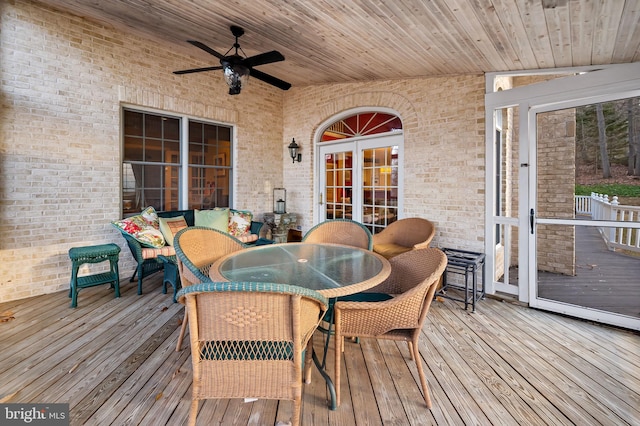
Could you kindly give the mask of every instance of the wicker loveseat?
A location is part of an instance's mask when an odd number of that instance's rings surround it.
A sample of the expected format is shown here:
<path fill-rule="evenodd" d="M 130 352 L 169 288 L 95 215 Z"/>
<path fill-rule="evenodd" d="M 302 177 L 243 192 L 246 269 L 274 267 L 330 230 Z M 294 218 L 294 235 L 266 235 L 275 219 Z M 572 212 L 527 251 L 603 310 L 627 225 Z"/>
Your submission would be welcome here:
<path fill-rule="evenodd" d="M 130 280 L 132 282 L 138 279 L 138 294 L 142 294 L 142 284 L 144 278 L 156 272 L 163 270 L 167 259 L 171 261 L 175 261 L 175 248 L 171 245 L 165 245 L 161 247 L 149 247 L 144 245 L 136 238 L 123 230 L 122 227 L 116 225 L 116 228 L 120 230 L 130 249 L 137 266 Z M 239 241 L 247 247 L 255 245 L 271 244 L 273 241 L 258 237 L 264 222 L 253 221 L 252 219 L 249 232 L 253 238 L 240 239 Z M 180 210 L 174 211 L 157 212 L 158 218 L 176 218 L 183 216 L 187 226 L 195 226 L 195 214 L 194 210 Z"/>

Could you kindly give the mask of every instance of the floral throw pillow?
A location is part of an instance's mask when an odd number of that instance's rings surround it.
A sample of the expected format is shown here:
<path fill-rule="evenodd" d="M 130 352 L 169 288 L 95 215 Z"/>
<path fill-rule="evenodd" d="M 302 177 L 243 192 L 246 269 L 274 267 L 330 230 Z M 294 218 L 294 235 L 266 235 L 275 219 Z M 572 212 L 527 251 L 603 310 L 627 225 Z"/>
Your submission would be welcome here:
<path fill-rule="evenodd" d="M 147 222 L 157 229 L 159 228 L 159 217 L 153 206 L 148 206 L 150 207 L 145 208 L 140 214 L 146 222 Z"/>
<path fill-rule="evenodd" d="M 126 234 L 130 235 L 143 245 L 148 247 L 159 248 L 165 246 L 165 240 L 163 235 L 159 228 L 159 223 L 157 213 L 153 207 L 148 207 L 140 214 L 120 220 L 111 222 L 117 229 Z"/>
<path fill-rule="evenodd" d="M 238 237 L 246 234 L 250 232 L 251 223 L 252 219 L 252 213 L 249 211 L 242 211 L 238 210 L 230 209 L 229 214 L 228 233 L 234 237 Z"/>

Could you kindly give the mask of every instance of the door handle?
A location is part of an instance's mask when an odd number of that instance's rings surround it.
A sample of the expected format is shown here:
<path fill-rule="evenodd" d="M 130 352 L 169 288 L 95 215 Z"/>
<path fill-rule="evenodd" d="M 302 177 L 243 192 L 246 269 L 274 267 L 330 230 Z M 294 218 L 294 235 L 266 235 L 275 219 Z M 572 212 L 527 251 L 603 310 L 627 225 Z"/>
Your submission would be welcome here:
<path fill-rule="evenodd" d="M 319 205 L 323 205 L 323 193 L 320 193 L 319 196 Z"/>
<path fill-rule="evenodd" d="M 535 214 L 534 209 L 530 209 L 530 231 L 533 236 L 534 233 L 534 222 Z"/>

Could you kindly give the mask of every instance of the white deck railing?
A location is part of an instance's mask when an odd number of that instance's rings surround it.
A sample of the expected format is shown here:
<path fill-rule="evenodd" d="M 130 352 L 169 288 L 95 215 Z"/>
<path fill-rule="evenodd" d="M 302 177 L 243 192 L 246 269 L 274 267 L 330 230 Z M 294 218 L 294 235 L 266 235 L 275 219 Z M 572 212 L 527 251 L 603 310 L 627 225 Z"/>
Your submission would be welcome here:
<path fill-rule="evenodd" d="M 581 196 L 575 195 L 575 211 L 576 215 L 586 215 L 591 216 L 592 206 L 591 202 L 592 198 L 591 196 Z"/>
<path fill-rule="evenodd" d="M 592 220 L 602 220 L 622 222 L 640 222 L 640 207 L 620 205 L 616 196 L 609 202 L 609 195 L 592 193 L 591 196 L 575 196 L 575 211 L 577 215 L 585 215 L 590 216 Z M 640 252 L 640 229 L 622 226 L 617 227 L 600 227 L 598 228 L 606 243 L 610 249 L 622 249 L 636 252 Z"/>

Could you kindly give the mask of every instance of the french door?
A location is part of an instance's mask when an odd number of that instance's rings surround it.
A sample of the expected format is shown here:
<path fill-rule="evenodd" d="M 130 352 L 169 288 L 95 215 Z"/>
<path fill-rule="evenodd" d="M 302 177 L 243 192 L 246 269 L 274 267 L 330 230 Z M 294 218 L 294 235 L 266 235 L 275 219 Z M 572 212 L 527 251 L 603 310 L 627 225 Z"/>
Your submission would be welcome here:
<path fill-rule="evenodd" d="M 351 219 L 362 223 L 370 229 L 374 234 L 399 218 L 402 210 L 402 145 L 403 137 L 400 133 L 392 135 L 358 139 L 342 142 L 322 143 L 318 145 L 318 164 L 319 176 L 317 196 L 316 221 L 342 218 Z"/>

